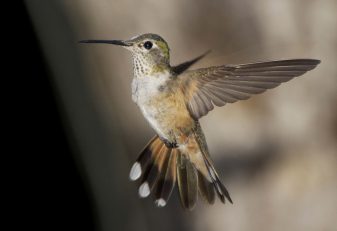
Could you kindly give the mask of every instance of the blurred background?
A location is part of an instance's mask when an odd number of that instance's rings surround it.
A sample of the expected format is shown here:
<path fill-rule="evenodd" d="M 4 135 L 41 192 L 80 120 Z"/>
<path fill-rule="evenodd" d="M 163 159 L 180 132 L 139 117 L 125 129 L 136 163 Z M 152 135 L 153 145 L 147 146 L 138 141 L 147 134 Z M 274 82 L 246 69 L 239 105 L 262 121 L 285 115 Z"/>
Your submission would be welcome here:
<path fill-rule="evenodd" d="M 49 156 L 52 178 L 46 177 L 46 181 L 56 185 L 45 193 L 47 207 L 54 211 L 47 228 L 55 227 L 59 222 L 68 228 L 103 231 L 118 230 L 254 230 L 326 230 L 336 230 L 337 224 L 337 47 L 337 0 L 310 1 L 306 0 L 222 0 L 188 0 L 184 1 L 130 0 L 26 0 L 25 5 L 32 28 L 36 48 L 32 50 L 40 52 L 39 60 L 46 70 L 33 72 L 43 81 L 48 81 L 48 94 L 52 98 L 53 106 L 49 111 L 57 119 L 50 121 L 59 133 L 58 139 L 62 140 L 47 147 L 43 155 Z M 159 34 L 169 43 L 171 50 L 171 64 L 177 64 L 211 49 L 211 53 L 193 67 L 295 58 L 314 58 L 322 60 L 322 64 L 312 71 L 261 95 L 214 110 L 201 120 L 212 157 L 223 181 L 231 194 L 234 204 L 221 204 L 219 200 L 212 206 L 208 206 L 201 200 L 192 212 L 182 211 L 176 189 L 166 208 L 157 209 L 151 199 L 138 199 L 137 185 L 128 180 L 129 170 L 140 151 L 154 133 L 131 99 L 132 64 L 130 55 L 126 50 L 107 45 L 83 45 L 76 42 L 85 39 L 126 39 L 135 35 L 149 32 Z M 43 94 L 35 99 L 42 100 Z"/>

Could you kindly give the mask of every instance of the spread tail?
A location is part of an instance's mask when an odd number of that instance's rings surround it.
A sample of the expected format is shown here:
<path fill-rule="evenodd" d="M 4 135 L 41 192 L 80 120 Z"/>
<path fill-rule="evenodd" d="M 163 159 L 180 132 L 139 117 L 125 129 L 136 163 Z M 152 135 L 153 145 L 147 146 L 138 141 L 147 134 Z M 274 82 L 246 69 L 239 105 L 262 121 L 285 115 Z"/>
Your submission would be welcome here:
<path fill-rule="evenodd" d="M 152 191 L 155 198 L 155 202 L 158 207 L 162 207 L 165 206 L 172 192 L 176 182 L 176 160 L 178 151 L 175 149 L 167 148 L 164 143 L 160 140 L 158 136 L 153 137 L 140 154 L 137 160 L 132 167 L 130 173 L 130 179 L 134 181 L 142 177 L 140 186 L 138 191 L 140 197 L 144 198 L 148 196 Z"/>
<path fill-rule="evenodd" d="M 139 156 L 137 160 L 132 167 L 130 173 L 130 179 L 134 181 L 141 178 L 141 182 L 138 191 L 140 197 L 145 198 L 152 192 L 157 206 L 162 207 L 166 205 L 177 181 L 182 206 L 187 209 L 191 209 L 195 206 L 197 199 L 198 191 L 209 204 L 214 204 L 216 192 L 220 199 L 224 204 L 226 198 L 232 203 L 231 199 L 226 189 L 220 181 L 218 176 L 213 166 L 209 156 L 204 155 L 199 147 L 196 139 L 192 139 L 184 148 L 169 148 L 160 140 L 158 136 L 154 136 L 146 146 Z"/>

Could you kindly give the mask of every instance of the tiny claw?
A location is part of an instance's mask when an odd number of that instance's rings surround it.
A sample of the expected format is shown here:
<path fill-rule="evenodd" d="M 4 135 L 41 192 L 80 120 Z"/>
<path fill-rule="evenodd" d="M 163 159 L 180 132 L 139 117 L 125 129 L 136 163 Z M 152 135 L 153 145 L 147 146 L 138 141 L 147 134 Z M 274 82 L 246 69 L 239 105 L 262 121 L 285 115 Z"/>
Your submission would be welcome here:
<path fill-rule="evenodd" d="M 171 142 L 166 139 L 162 138 L 160 138 L 165 145 L 169 148 L 177 148 L 178 146 L 179 145 L 175 142 Z"/>

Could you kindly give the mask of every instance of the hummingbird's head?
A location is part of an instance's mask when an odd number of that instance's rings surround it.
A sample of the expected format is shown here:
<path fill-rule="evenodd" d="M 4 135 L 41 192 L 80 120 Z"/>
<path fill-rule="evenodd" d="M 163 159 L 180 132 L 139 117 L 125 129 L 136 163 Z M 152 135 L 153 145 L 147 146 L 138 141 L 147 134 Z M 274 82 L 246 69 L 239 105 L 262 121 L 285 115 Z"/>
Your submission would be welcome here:
<path fill-rule="evenodd" d="M 160 69 L 162 68 L 169 67 L 170 56 L 169 47 L 166 41 L 160 36 L 155 34 L 148 33 L 143 35 L 135 36 L 128 40 L 84 40 L 79 42 L 84 43 L 101 43 L 117 45 L 121 46 L 132 52 L 133 57 L 135 66 L 140 66 L 142 70 L 151 69 L 155 67 Z"/>

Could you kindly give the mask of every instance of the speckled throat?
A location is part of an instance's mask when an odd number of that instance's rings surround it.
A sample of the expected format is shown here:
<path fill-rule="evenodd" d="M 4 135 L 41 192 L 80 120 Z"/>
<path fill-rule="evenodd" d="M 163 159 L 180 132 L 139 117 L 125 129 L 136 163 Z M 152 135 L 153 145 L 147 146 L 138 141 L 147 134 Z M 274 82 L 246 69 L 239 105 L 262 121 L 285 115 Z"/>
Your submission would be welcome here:
<path fill-rule="evenodd" d="M 165 62 L 161 62 L 161 60 L 154 60 L 142 54 L 136 54 L 133 54 L 133 61 L 134 77 L 142 77 L 154 75 L 166 72 L 171 72 L 171 68 L 169 64 Z"/>
<path fill-rule="evenodd" d="M 140 54 L 133 54 L 133 61 L 134 77 L 132 83 L 132 98 L 138 105 L 145 101 L 150 100 L 151 97 L 160 93 L 165 89 L 167 84 L 170 79 L 176 75 L 172 71 L 170 66 L 164 63 L 157 63 L 152 60 L 147 58 L 147 57 Z"/>
<path fill-rule="evenodd" d="M 153 66 L 149 64 L 143 55 L 139 54 L 134 54 L 133 57 L 133 63 L 134 77 L 141 77 L 147 75 L 149 75 L 151 71 L 151 66 Z"/>

